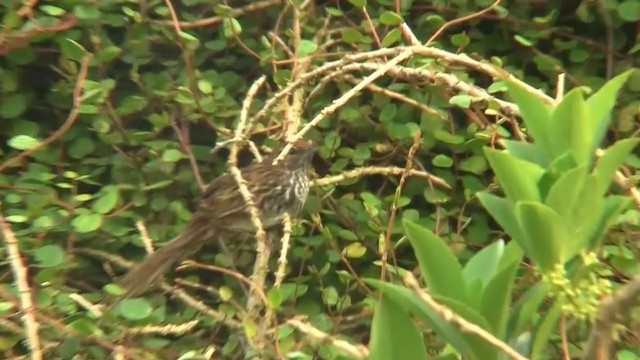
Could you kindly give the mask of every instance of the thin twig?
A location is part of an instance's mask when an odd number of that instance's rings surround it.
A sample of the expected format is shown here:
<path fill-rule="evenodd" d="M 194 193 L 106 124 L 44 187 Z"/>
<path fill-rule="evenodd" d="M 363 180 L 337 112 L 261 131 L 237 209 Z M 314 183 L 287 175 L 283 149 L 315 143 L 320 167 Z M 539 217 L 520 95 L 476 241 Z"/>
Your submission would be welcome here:
<path fill-rule="evenodd" d="M 296 134 L 294 138 L 288 140 L 289 142 L 275 160 L 276 161 L 282 160 L 291 149 L 295 141 L 299 140 L 310 130 L 314 127 L 322 120 L 333 113 L 368 85 L 383 75 L 389 70 L 395 66 L 409 58 L 413 53 L 409 47 L 368 76 L 355 86 L 344 94 L 339 98 L 335 100 L 328 106 L 324 108 Z"/>
<path fill-rule="evenodd" d="M 10 262 L 15 284 L 19 294 L 19 304 L 22 315 L 22 321 L 24 325 L 24 329 L 31 355 L 31 360 L 42 360 L 43 356 L 40 339 L 38 333 L 39 324 L 36 320 L 31 291 L 28 280 L 27 268 L 23 262 L 20 252 L 18 242 L 11 227 L 0 210 L 0 230 L 3 236 L 9 262 Z M 2 203 L 0 201 L 0 208 Z"/>
<path fill-rule="evenodd" d="M 482 10 L 463 17 L 457 18 L 453 20 L 449 21 L 442 25 L 426 43 L 427 46 L 431 44 L 436 39 L 449 27 L 466 22 L 473 19 L 481 16 L 492 10 L 503 0 L 496 0 L 493 4 L 486 8 Z"/>
<path fill-rule="evenodd" d="M 93 56 L 91 53 L 86 53 L 81 62 L 80 69 L 75 84 L 73 94 L 73 105 L 71 110 L 61 127 L 44 140 L 34 147 L 23 151 L 0 165 L 0 173 L 6 168 L 38 151 L 49 144 L 55 141 L 69 130 L 75 122 L 78 116 L 80 107 L 82 103 L 81 95 L 84 82 L 87 76 L 89 62 Z"/>
<path fill-rule="evenodd" d="M 320 330 L 299 318 L 293 318 L 286 321 L 286 323 L 292 326 L 303 333 L 313 338 L 327 343 L 343 351 L 350 356 L 356 359 L 365 359 L 369 357 L 369 350 L 363 345 L 354 345 L 344 340 L 338 339 Z"/>
<path fill-rule="evenodd" d="M 370 175 L 401 175 L 405 172 L 405 168 L 395 167 L 389 167 L 370 166 L 366 167 L 363 167 L 341 173 L 340 175 L 327 176 L 312 182 L 312 186 L 324 186 L 336 184 L 350 179 Z M 408 176 L 415 176 L 424 178 L 433 183 L 447 189 L 451 189 L 451 186 L 443 179 L 423 171 L 411 169 L 408 173 Z"/>
<path fill-rule="evenodd" d="M 401 194 L 402 188 L 413 166 L 413 162 L 415 154 L 420 146 L 421 138 L 421 134 L 418 130 L 414 136 L 412 145 L 409 150 L 406 161 L 406 164 L 398 184 L 396 187 L 393 199 L 391 205 L 387 228 L 384 238 L 384 243 L 382 255 L 382 261 L 380 277 L 383 281 L 386 277 L 386 272 L 388 260 L 388 253 L 391 252 L 391 236 L 395 223 L 395 218 L 398 208 L 397 204 Z"/>

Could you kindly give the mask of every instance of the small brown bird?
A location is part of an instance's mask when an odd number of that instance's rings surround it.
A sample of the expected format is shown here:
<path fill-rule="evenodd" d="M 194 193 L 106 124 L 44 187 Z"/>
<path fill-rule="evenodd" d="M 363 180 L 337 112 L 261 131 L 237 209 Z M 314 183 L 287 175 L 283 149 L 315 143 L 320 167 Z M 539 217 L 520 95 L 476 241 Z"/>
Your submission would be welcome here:
<path fill-rule="evenodd" d="M 144 261 L 136 266 L 122 279 L 121 284 L 126 290 L 125 297 L 132 297 L 140 295 L 160 277 L 180 261 L 198 251 L 203 245 L 219 236 L 253 234 L 256 230 L 251 220 L 244 198 L 239 191 L 237 183 L 231 174 L 227 173 L 215 179 L 207 186 L 197 209 L 183 232 L 167 244 L 148 256 Z M 241 169 L 242 177 L 246 180 L 247 186 L 253 197 L 253 201 L 260 213 L 262 223 L 265 229 L 280 225 L 284 213 L 288 212 L 293 216 L 297 215 L 303 207 L 309 191 L 310 181 L 309 177 L 312 167 L 311 161 L 316 149 L 303 142 L 298 142 L 286 157 L 275 165 L 271 164 L 276 155 L 265 158 L 261 163 L 254 163 Z"/>

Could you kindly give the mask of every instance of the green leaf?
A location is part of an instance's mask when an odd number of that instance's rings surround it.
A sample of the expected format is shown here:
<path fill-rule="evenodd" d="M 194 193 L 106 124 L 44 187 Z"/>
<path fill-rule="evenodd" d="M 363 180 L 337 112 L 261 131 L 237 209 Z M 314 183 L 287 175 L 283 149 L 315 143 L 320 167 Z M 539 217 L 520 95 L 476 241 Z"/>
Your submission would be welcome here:
<path fill-rule="evenodd" d="M 37 248 L 34 252 L 34 257 L 41 267 L 48 268 L 57 266 L 63 263 L 64 259 L 64 250 L 58 245 L 47 245 Z"/>
<path fill-rule="evenodd" d="M 28 96 L 23 93 L 19 93 L 15 94 L 12 94 L 6 97 L 0 99 L 0 117 L 10 119 L 15 118 L 21 115 L 26 111 L 28 104 Z"/>
<path fill-rule="evenodd" d="M 572 213 L 575 209 L 575 205 L 579 194 L 587 177 L 587 170 L 586 166 L 580 166 L 565 172 L 559 178 L 551 187 L 545 200 L 545 204 L 555 211 L 564 221 L 568 221 L 572 217 Z"/>
<path fill-rule="evenodd" d="M 150 304 L 145 300 L 141 298 L 135 298 L 131 299 L 125 299 L 120 301 L 117 307 L 117 312 L 125 318 L 131 320 L 141 320 L 146 318 L 150 316 L 153 310 Z"/>
<path fill-rule="evenodd" d="M 473 99 L 470 95 L 462 94 L 458 94 L 460 95 L 455 95 L 449 99 L 449 103 L 456 106 L 467 109 L 468 108 L 469 108 L 473 101 Z"/>
<path fill-rule="evenodd" d="M 597 225 L 592 232 L 589 242 L 592 248 L 596 248 L 600 246 L 602 241 L 605 237 L 609 229 L 624 210 L 628 208 L 631 201 L 628 197 L 624 196 L 613 195 L 605 198 L 603 202 L 601 215 Z"/>
<path fill-rule="evenodd" d="M 311 40 L 301 39 L 296 52 L 296 57 L 301 58 L 307 56 L 317 51 L 318 47 L 316 43 Z"/>
<path fill-rule="evenodd" d="M 585 120 L 588 118 L 587 109 L 582 93 L 582 89 L 576 88 L 567 93 L 558 105 L 553 112 L 549 132 L 550 144 L 553 150 L 553 157 L 563 154 L 567 151 L 571 149 L 575 161 L 579 165 L 587 165 L 591 164 L 595 150 L 592 146 L 595 129 L 591 129 L 590 122 Z"/>
<path fill-rule="evenodd" d="M 463 272 L 465 279 L 468 284 L 477 279 L 481 281 L 483 287 L 486 286 L 496 273 L 499 263 L 505 248 L 504 241 L 500 240 L 484 248 L 473 256 L 465 266 Z"/>
<path fill-rule="evenodd" d="M 402 23 L 403 22 L 403 18 L 398 14 L 394 12 L 390 11 L 385 11 L 380 15 L 379 19 L 382 24 L 387 25 L 398 25 Z"/>
<path fill-rule="evenodd" d="M 77 216 L 72 220 L 71 224 L 76 231 L 80 233 L 87 233 L 92 232 L 98 229 L 102 225 L 103 219 L 102 215 L 93 213 L 84 213 Z"/>
<path fill-rule="evenodd" d="M 377 305 L 373 316 L 371 333 L 369 345 L 370 354 L 369 359 L 374 360 L 403 359 L 430 359 L 427 353 L 424 341 L 414 322 L 406 310 L 383 293 L 381 298 Z"/>
<path fill-rule="evenodd" d="M 234 18 L 226 17 L 228 18 L 224 18 L 222 24 L 224 37 L 228 39 L 237 36 L 242 33 L 242 27 L 240 23 Z"/>
<path fill-rule="evenodd" d="M 470 355 L 472 350 L 467 341 L 456 327 L 445 320 L 436 312 L 410 290 L 399 285 L 380 281 L 376 279 L 364 279 L 365 282 L 380 290 L 399 305 L 410 311 L 426 323 L 432 328 L 449 343 L 453 345 L 462 355 Z"/>
<path fill-rule="evenodd" d="M 63 15 L 66 11 L 65 10 L 61 8 L 56 6 L 43 4 L 38 7 L 38 9 L 47 14 L 56 17 Z"/>
<path fill-rule="evenodd" d="M 589 122 L 588 126 L 593 132 L 592 145 L 593 151 L 598 146 L 604 137 L 610 123 L 612 110 L 615 104 L 618 92 L 627 80 L 636 69 L 631 69 L 617 76 L 610 80 L 595 93 L 586 100 L 588 117 L 582 120 Z"/>
<path fill-rule="evenodd" d="M 466 282 L 463 276 L 462 268 L 457 259 L 443 240 L 427 229 L 407 220 L 403 220 L 403 226 L 406 234 L 412 245 L 420 266 L 421 272 L 427 284 L 432 292 L 438 295 L 452 298 L 466 304 L 469 302 L 466 286 Z"/>
<path fill-rule="evenodd" d="M 282 294 L 279 288 L 272 288 L 268 291 L 267 295 L 268 303 L 269 307 L 273 309 L 277 309 L 281 306 L 283 299 Z"/>
<path fill-rule="evenodd" d="M 447 168 L 452 166 L 453 164 L 453 158 L 452 160 L 449 156 L 442 154 L 437 154 L 432 160 L 433 165 L 439 167 Z"/>
<path fill-rule="evenodd" d="M 531 352 L 528 356 L 532 359 L 542 359 L 546 358 L 544 352 L 551 340 L 551 334 L 561 314 L 561 305 L 560 301 L 555 301 L 553 305 L 547 310 L 543 317 L 539 322 L 535 331 L 531 348 Z"/>
<path fill-rule="evenodd" d="M 532 251 L 525 235 L 515 215 L 515 208 L 511 202 L 507 199 L 498 197 L 487 192 L 477 193 L 477 196 L 480 202 L 501 227 L 509 234 L 511 238 L 518 242 L 528 255 Z"/>
<path fill-rule="evenodd" d="M 518 300 L 511 310 L 506 334 L 511 334 L 508 340 L 512 340 L 519 334 L 529 328 L 541 303 L 546 299 L 548 292 L 549 294 L 548 284 L 544 282 L 538 282 L 527 290 Z"/>
<path fill-rule="evenodd" d="M 77 18 L 84 20 L 95 20 L 100 18 L 101 14 L 99 8 L 95 6 L 83 5 L 79 5 L 74 7 L 74 13 Z"/>
<path fill-rule="evenodd" d="M 488 166 L 485 157 L 478 155 L 474 155 L 467 159 L 461 161 L 459 165 L 460 170 L 472 173 L 478 175 L 484 174 Z"/>
<path fill-rule="evenodd" d="M 25 135 L 20 135 L 13 137 L 8 140 L 7 144 L 11 147 L 18 150 L 26 150 L 34 148 L 39 145 L 39 141 L 32 137 Z"/>
<path fill-rule="evenodd" d="M 632 151 L 637 145 L 640 139 L 636 138 L 631 138 L 618 141 L 604 151 L 601 157 L 597 161 L 593 173 L 597 176 L 599 188 L 594 196 L 601 196 L 605 194 L 610 187 L 615 173 Z"/>
<path fill-rule="evenodd" d="M 619 17 L 623 20 L 627 22 L 634 22 L 640 20 L 640 3 L 635 0 L 628 0 L 623 2 L 618 5 L 617 10 Z"/>
<path fill-rule="evenodd" d="M 519 259 L 503 269 L 495 275 L 485 287 L 482 293 L 481 298 L 480 312 L 487 320 L 492 330 L 492 334 L 496 335 L 499 339 L 505 340 L 507 323 L 510 309 L 511 298 L 511 294 L 513 287 L 515 278 L 519 263 Z"/>
<path fill-rule="evenodd" d="M 574 209 L 567 223 L 571 233 L 570 241 L 565 244 L 564 251 L 566 260 L 570 259 L 582 250 L 586 250 L 593 235 L 599 224 L 604 206 L 605 197 L 596 195 L 598 188 L 598 179 L 594 174 L 588 176 L 582 185 L 575 204 Z"/>
<path fill-rule="evenodd" d="M 80 44 L 73 40 L 69 38 L 64 38 L 60 43 L 61 51 L 63 55 L 70 59 L 77 61 L 81 61 L 84 56 L 87 52 Z"/>
<path fill-rule="evenodd" d="M 548 135 L 551 120 L 552 108 L 534 95 L 529 93 L 515 84 L 508 81 L 507 86 L 510 94 L 518 106 L 520 114 L 524 122 L 528 132 L 533 138 L 535 144 L 540 146 L 547 158 L 551 157 Z"/>
<path fill-rule="evenodd" d="M 350 3 L 357 7 L 363 7 L 367 5 L 367 1 L 365 0 L 348 0 Z"/>
<path fill-rule="evenodd" d="M 519 159 L 504 151 L 501 151 L 490 148 L 485 148 L 485 154 L 495 174 L 497 180 L 500 185 L 509 199 L 514 202 L 523 200 L 530 201 L 540 201 L 540 195 L 538 190 L 537 183 L 544 173 L 544 169 L 539 166 Z"/>
<path fill-rule="evenodd" d="M 186 156 L 180 151 L 176 149 L 168 149 L 164 151 L 162 155 L 162 159 L 163 161 L 172 163 L 182 159 Z"/>
<path fill-rule="evenodd" d="M 81 159 L 92 153 L 96 147 L 95 143 L 90 139 L 86 137 L 80 137 L 73 141 L 67 150 L 70 156 L 75 159 Z"/>
<path fill-rule="evenodd" d="M 389 47 L 395 44 L 400 40 L 402 36 L 402 31 L 398 28 L 394 28 L 389 31 L 384 37 L 381 41 L 381 47 Z"/>
<path fill-rule="evenodd" d="M 566 242 L 570 241 L 569 232 L 557 213 L 550 208 L 542 204 L 535 202 L 521 202 L 516 205 L 516 216 L 527 239 L 528 244 L 527 248 L 532 252 L 527 255 L 539 265 L 543 271 L 550 271 L 558 263 L 563 259 L 561 250 Z"/>
<path fill-rule="evenodd" d="M 109 212 L 117 205 L 119 197 L 119 188 L 113 185 L 109 185 L 105 187 L 100 191 L 99 198 L 93 203 L 92 208 L 93 211 L 99 214 L 105 214 Z"/>

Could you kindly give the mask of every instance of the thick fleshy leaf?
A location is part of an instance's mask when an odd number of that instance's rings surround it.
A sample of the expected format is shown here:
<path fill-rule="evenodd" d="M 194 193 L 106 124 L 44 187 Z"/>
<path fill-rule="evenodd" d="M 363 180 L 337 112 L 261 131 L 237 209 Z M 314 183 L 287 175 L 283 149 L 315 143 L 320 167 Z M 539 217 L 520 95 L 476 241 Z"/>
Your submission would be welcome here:
<path fill-rule="evenodd" d="M 594 169 L 594 172 L 598 178 L 599 188 L 597 194 L 604 195 L 610 186 L 615 173 L 636 146 L 640 140 L 639 138 L 630 138 L 628 139 L 620 140 L 605 150 L 602 156 L 598 160 Z"/>
<path fill-rule="evenodd" d="M 536 96 L 519 87 L 518 85 L 507 82 L 507 85 L 510 95 L 518 106 L 520 114 L 526 126 L 528 133 L 533 137 L 535 145 L 540 145 L 542 149 L 549 159 L 550 151 L 550 147 L 548 139 L 548 135 L 550 124 L 552 111 L 552 107 L 542 101 Z"/>
<path fill-rule="evenodd" d="M 531 250 L 526 237 L 515 215 L 515 206 L 507 199 L 499 197 L 487 192 L 482 192 L 477 194 L 479 201 L 500 226 L 509 234 L 511 238 L 518 242 L 522 248 L 526 253 L 530 253 Z"/>
<path fill-rule="evenodd" d="M 534 315 L 548 294 L 548 285 L 543 282 L 538 282 L 527 290 L 518 300 L 512 308 L 510 314 L 506 333 L 510 338 L 506 340 L 512 341 L 521 333 L 530 327 Z"/>
<path fill-rule="evenodd" d="M 555 109 L 552 116 L 551 127 L 549 134 L 554 157 L 559 156 L 569 150 L 572 152 L 574 158 L 579 165 L 589 165 L 594 155 L 591 149 L 592 136 L 592 130 L 589 123 L 586 119 L 588 115 L 584 98 L 581 89 L 577 88 L 567 93 Z"/>
<path fill-rule="evenodd" d="M 562 258 L 562 252 L 563 244 L 569 240 L 569 232 L 557 213 L 550 208 L 542 204 L 534 202 L 521 202 L 516 205 L 516 216 L 526 237 L 531 253 L 526 254 L 531 258 L 541 267 L 542 271 L 550 271 Z"/>
<path fill-rule="evenodd" d="M 610 80 L 591 96 L 586 100 L 587 111 L 589 116 L 585 120 L 590 122 L 589 128 L 593 129 L 592 144 L 591 146 L 593 153 L 602 141 L 604 137 L 611 120 L 611 113 L 616 101 L 618 92 L 633 72 L 636 69 L 632 69 L 618 75 Z"/>
<path fill-rule="evenodd" d="M 489 283 L 483 290 L 481 303 L 480 312 L 487 320 L 492 329 L 492 333 L 500 339 L 504 340 L 509 312 L 509 307 L 511 300 L 511 295 L 517 268 L 518 270 L 519 260 L 513 262 L 511 265 L 504 268 L 493 277 Z"/>
<path fill-rule="evenodd" d="M 579 194 L 582 188 L 587 175 L 587 170 L 586 166 L 580 166 L 564 172 L 551 187 L 545 200 L 545 204 L 554 210 L 563 220 L 567 221 L 572 217 L 572 213 Z"/>
<path fill-rule="evenodd" d="M 378 289 L 401 306 L 410 311 L 436 331 L 447 342 L 454 346 L 461 354 L 471 354 L 471 349 L 457 327 L 446 321 L 440 316 L 430 307 L 410 290 L 404 287 L 399 285 L 381 281 L 377 279 L 364 279 L 364 282 Z"/>
<path fill-rule="evenodd" d="M 543 352 L 550 340 L 551 333 L 554 329 L 557 322 L 561 314 L 561 305 L 560 301 L 556 301 L 547 311 L 544 316 L 539 322 L 536 327 L 536 331 L 534 333 L 530 356 L 531 359 L 541 359 L 545 358 Z"/>
<path fill-rule="evenodd" d="M 452 298 L 467 304 L 469 299 L 461 265 L 450 249 L 443 240 L 427 229 L 407 220 L 403 220 L 403 226 L 406 234 L 412 245 L 423 276 L 432 293 L 438 295 Z"/>
<path fill-rule="evenodd" d="M 502 140 L 502 144 L 507 151 L 511 154 L 518 158 L 538 165 L 541 167 L 545 168 L 549 162 L 547 157 L 542 149 L 534 144 L 522 141 L 512 140 Z"/>
<path fill-rule="evenodd" d="M 482 287 L 486 286 L 494 276 L 505 248 L 504 241 L 500 240 L 484 248 L 473 256 L 465 266 L 463 272 L 467 284 L 471 284 L 475 280 L 480 280 Z"/>
<path fill-rule="evenodd" d="M 373 317 L 372 323 L 371 338 L 369 343 L 370 355 L 369 359 L 376 360 L 399 359 L 432 359 L 427 354 L 425 345 L 423 339 L 414 322 L 405 308 L 383 293 L 381 298 L 376 307 Z"/>
<path fill-rule="evenodd" d="M 544 173 L 544 169 L 537 165 L 526 161 L 521 160 L 506 152 L 497 150 L 490 148 L 485 148 L 485 154 L 494 172 L 498 182 L 508 198 L 513 202 L 522 201 L 539 201 L 540 199 L 537 183 Z"/>
<path fill-rule="evenodd" d="M 613 225 L 620 214 L 629 207 L 631 201 L 628 197 L 624 196 L 613 195 L 604 199 L 600 219 L 597 225 L 591 234 L 590 243 L 591 248 L 599 247 L 609 228 Z"/>
<path fill-rule="evenodd" d="M 568 223 L 571 234 L 571 241 L 565 244 L 564 250 L 565 260 L 569 260 L 580 252 L 588 247 L 591 237 L 598 227 L 604 206 L 605 197 L 596 195 L 599 186 L 597 177 L 593 174 L 588 176 L 582 186 Z"/>
<path fill-rule="evenodd" d="M 573 112 L 577 107 L 577 103 L 581 101 L 584 103 L 580 89 L 574 89 L 566 94 L 560 103 L 556 107 L 551 115 L 551 120 L 549 124 L 549 144 L 551 147 L 551 158 L 554 159 L 568 151 L 572 151 L 571 138 Z"/>

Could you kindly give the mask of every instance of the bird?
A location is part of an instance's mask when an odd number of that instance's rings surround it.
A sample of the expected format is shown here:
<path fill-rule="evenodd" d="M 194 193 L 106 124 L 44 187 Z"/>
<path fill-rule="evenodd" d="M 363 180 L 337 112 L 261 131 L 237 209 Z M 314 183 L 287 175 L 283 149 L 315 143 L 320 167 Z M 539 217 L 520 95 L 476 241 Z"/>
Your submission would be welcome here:
<path fill-rule="evenodd" d="M 137 264 L 120 281 L 120 286 L 125 289 L 124 297 L 129 298 L 141 295 L 160 277 L 174 267 L 177 263 L 194 254 L 205 244 L 219 237 L 229 238 L 245 234 L 255 234 L 256 230 L 251 219 L 245 199 L 240 192 L 235 178 L 228 172 L 216 178 L 207 185 L 190 221 L 179 235 Z M 312 160 L 317 148 L 304 141 L 297 141 L 287 156 L 273 166 L 274 155 L 268 156 L 261 162 L 255 162 L 240 169 L 243 178 L 260 215 L 260 219 L 265 230 L 281 225 L 282 217 L 288 212 L 293 218 L 300 213 L 307 198 L 310 186 L 310 176 L 313 168 Z"/>

